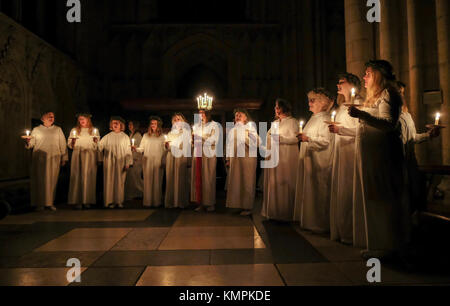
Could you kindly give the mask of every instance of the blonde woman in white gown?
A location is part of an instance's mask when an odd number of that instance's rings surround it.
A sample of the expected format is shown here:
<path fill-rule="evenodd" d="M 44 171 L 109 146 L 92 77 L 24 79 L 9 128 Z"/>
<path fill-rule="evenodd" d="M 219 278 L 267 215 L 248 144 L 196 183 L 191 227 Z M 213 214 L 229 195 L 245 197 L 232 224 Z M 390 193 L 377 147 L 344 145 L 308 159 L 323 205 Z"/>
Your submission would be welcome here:
<path fill-rule="evenodd" d="M 172 118 L 172 129 L 167 136 L 165 143 L 165 148 L 167 152 L 166 163 L 166 180 L 165 203 L 165 208 L 186 208 L 189 204 L 189 178 L 190 154 L 186 150 L 191 148 L 185 146 L 190 144 L 190 129 L 183 114 L 179 113 L 175 113 Z"/>
<path fill-rule="evenodd" d="M 128 170 L 125 186 L 125 196 L 127 200 L 130 200 L 138 198 L 142 198 L 143 194 L 143 179 L 142 158 L 142 154 L 133 151 L 133 167 Z M 142 134 L 138 131 L 139 127 L 139 122 L 135 121 L 129 121 L 128 126 L 129 132 L 130 132 L 129 136 L 134 146 L 139 147 L 142 139 Z"/>
<path fill-rule="evenodd" d="M 139 148 L 133 147 L 133 151 L 143 154 L 142 162 L 143 166 L 144 186 L 143 203 L 144 207 L 158 207 L 162 205 L 162 186 L 164 170 L 165 146 L 164 148 L 165 138 L 162 132 L 162 121 L 159 117 L 151 116 L 148 131 L 144 136 L 140 144 Z"/>
<path fill-rule="evenodd" d="M 299 122 L 291 116 L 291 108 L 290 103 L 282 99 L 276 100 L 275 113 L 276 120 L 272 123 L 272 127 L 269 131 L 267 137 L 267 149 L 270 151 L 273 145 L 279 145 L 279 162 L 277 166 L 272 168 L 268 168 L 264 170 L 264 183 L 262 216 L 268 219 L 289 222 L 294 220 L 295 192 L 298 158 L 299 151 L 297 135 L 299 131 Z M 272 143 L 272 139 L 278 139 L 280 143 Z M 279 134 L 275 134 L 277 129 Z"/>
<path fill-rule="evenodd" d="M 44 112 L 41 118 L 43 124 L 33 129 L 29 138 L 26 138 L 26 148 L 33 150 L 32 156 L 31 177 L 31 206 L 39 210 L 48 209 L 52 211 L 56 210 L 54 203 L 57 183 L 61 166 L 64 166 L 68 160 L 68 156 L 65 136 L 60 127 L 54 125 L 55 119 L 54 112 Z"/>
<path fill-rule="evenodd" d="M 308 93 L 308 98 L 309 108 L 313 115 L 304 128 L 303 133 L 298 135 L 301 145 L 298 161 L 297 179 L 295 201 L 295 219 L 299 221 L 302 228 L 319 234 L 328 233 L 330 228 L 330 201 L 331 179 L 332 154 L 333 146 L 333 136 L 328 129 L 328 125 L 331 120 L 329 111 L 334 102 L 330 94 L 324 88 L 317 88 Z"/>
<path fill-rule="evenodd" d="M 113 208 L 117 206 L 123 209 L 125 183 L 127 172 L 133 164 L 130 137 L 124 133 L 125 127 L 125 120 L 120 117 L 112 117 L 110 121 L 110 133 L 103 137 L 99 143 L 99 148 L 101 159 L 103 163 L 104 185 L 104 195 L 103 193 L 105 207 Z"/>
<path fill-rule="evenodd" d="M 402 149 L 401 135 L 399 120 L 402 104 L 401 98 L 395 85 L 395 77 L 392 66 L 389 62 L 382 60 L 377 60 L 366 63 L 367 70 L 364 78 L 367 96 L 363 109 L 352 107 L 348 110 L 351 117 L 358 118 L 360 123 L 357 130 L 356 141 L 356 154 L 354 196 L 355 206 L 354 217 L 359 220 L 356 224 L 355 233 L 364 232 L 358 227 L 364 224 L 367 249 L 362 252 L 363 258 L 381 258 L 397 254 L 403 250 L 409 241 L 410 233 L 410 215 L 409 206 L 405 184 L 405 167 Z M 357 242 L 363 237 L 355 237 Z"/>
<path fill-rule="evenodd" d="M 226 207 L 229 208 L 237 208 L 242 210 L 241 215 L 246 216 L 251 214 L 254 206 L 256 182 L 257 154 L 258 146 L 260 142 L 255 123 L 249 121 L 249 117 L 248 112 L 244 109 L 235 109 L 235 126 L 229 131 L 227 139 L 226 161 L 226 165 L 228 169 Z"/>
<path fill-rule="evenodd" d="M 68 205 L 75 205 L 76 209 L 90 208 L 90 205 L 96 204 L 96 187 L 97 175 L 98 153 L 98 142 L 100 138 L 100 132 L 93 126 L 90 114 L 77 114 L 78 125 L 72 129 L 68 139 L 68 147 L 73 151 L 71 161 L 71 170 L 69 191 L 68 200 Z"/>

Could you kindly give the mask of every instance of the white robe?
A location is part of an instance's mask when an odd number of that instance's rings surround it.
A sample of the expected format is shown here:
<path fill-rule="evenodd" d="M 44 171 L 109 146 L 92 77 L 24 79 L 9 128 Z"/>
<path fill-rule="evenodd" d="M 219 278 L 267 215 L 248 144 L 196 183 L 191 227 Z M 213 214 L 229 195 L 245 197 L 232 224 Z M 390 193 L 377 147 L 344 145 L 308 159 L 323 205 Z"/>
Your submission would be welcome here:
<path fill-rule="evenodd" d="M 404 111 L 400 116 L 400 120 L 402 131 L 403 152 L 405 157 L 408 181 L 409 196 L 411 203 L 411 212 L 421 208 L 419 203 L 426 201 L 426 191 L 423 184 L 421 181 L 421 175 L 418 169 L 418 165 L 415 153 L 415 145 L 428 141 L 430 138 L 430 134 L 426 133 L 418 134 L 416 130 L 415 124 L 410 114 Z"/>
<path fill-rule="evenodd" d="M 111 132 L 101 139 L 99 143 L 99 151 L 102 152 L 104 179 L 104 202 L 105 206 L 112 204 L 123 204 L 124 200 L 124 188 L 127 172 L 124 168 L 133 164 L 133 160 L 132 155 L 130 139 L 125 133 L 121 132 L 119 133 Z"/>
<path fill-rule="evenodd" d="M 82 128 L 81 133 L 77 134 L 77 138 L 75 143 L 75 147 L 72 147 L 73 132 L 78 129 L 73 128 L 68 139 L 68 147 L 73 150 L 71 161 L 71 170 L 69 191 L 68 198 L 68 204 L 96 204 L 96 181 L 97 173 L 98 151 L 98 147 L 93 138 L 89 133 L 89 128 Z M 96 135 L 100 140 L 100 134 Z"/>
<path fill-rule="evenodd" d="M 252 210 L 254 205 L 256 182 L 257 154 L 257 148 L 259 137 L 257 133 L 255 122 L 251 122 L 246 125 L 238 123 L 229 131 L 227 139 L 227 159 L 230 163 L 227 180 L 227 190 L 226 207 L 231 208 L 239 208 L 247 210 Z M 238 157 L 238 147 L 246 155 L 243 157 Z M 255 151 L 250 154 L 249 147 L 252 143 Z"/>
<path fill-rule="evenodd" d="M 137 152 L 133 152 L 133 167 L 128 170 L 125 185 L 125 199 L 130 200 L 142 197 L 143 193 L 143 177 L 142 158 L 142 154 Z M 139 147 L 142 139 L 142 135 L 138 132 L 130 136 L 130 138 L 135 140 L 135 146 Z"/>
<path fill-rule="evenodd" d="M 201 174 L 202 182 L 202 205 L 208 207 L 213 207 L 216 203 L 216 174 L 217 158 L 215 153 L 211 152 L 211 154 L 206 153 L 203 146 L 202 153 L 202 170 Z M 219 140 L 220 135 L 219 130 L 219 123 L 212 121 L 204 125 L 196 124 L 193 130 L 194 135 L 202 138 L 202 144 L 214 151 L 216 150 L 216 146 Z M 196 171 L 197 159 L 194 154 L 192 158 L 191 181 L 191 202 L 197 202 L 196 183 Z M 196 149 L 195 143 L 193 153 Z M 211 146 L 209 148 L 208 142 Z M 212 156 L 214 157 L 207 157 Z"/>
<path fill-rule="evenodd" d="M 145 134 L 137 151 L 143 154 L 142 162 L 143 166 L 144 186 L 143 201 L 143 205 L 147 207 L 158 207 L 162 205 L 162 191 L 163 175 L 165 152 L 164 141 L 165 143 L 164 134 L 158 137 Z"/>
<path fill-rule="evenodd" d="M 325 233 L 329 232 L 330 226 L 330 204 L 331 174 L 333 143 L 333 135 L 329 132 L 328 124 L 324 121 L 331 121 L 329 112 L 322 112 L 313 115 L 305 127 L 303 133 L 309 138 L 309 142 L 302 142 L 298 162 L 298 166 L 295 203 L 295 218 L 300 221 L 300 227 L 319 233 Z"/>
<path fill-rule="evenodd" d="M 385 90 L 373 107 L 361 109 L 371 115 L 361 120 L 357 130 L 356 141 L 356 156 L 354 190 L 354 237 L 355 245 L 363 247 L 365 242 L 368 250 L 387 252 L 395 250 L 402 247 L 409 237 L 409 227 L 408 220 L 410 215 L 408 211 L 408 204 L 405 191 L 404 180 L 404 166 L 400 133 L 400 126 L 392 116 L 389 91 Z M 363 213 L 363 219 L 361 219 L 361 209 Z M 366 229 L 362 228 L 363 223 Z"/>
<path fill-rule="evenodd" d="M 33 129 L 30 142 L 26 149 L 33 149 L 32 157 L 31 178 L 31 205 L 36 207 L 53 206 L 54 202 L 56 189 L 61 163 L 68 161 L 68 157 L 65 137 L 60 127 L 56 126 L 47 127 L 41 125 Z"/>
<path fill-rule="evenodd" d="M 181 131 L 178 133 L 171 131 L 167 136 L 167 141 L 169 141 L 169 147 L 166 159 L 166 180 L 165 203 L 165 208 L 186 208 L 189 204 L 189 194 L 190 190 L 189 181 L 189 173 L 188 169 L 190 161 L 188 154 L 184 154 L 180 157 L 175 157 L 172 153 L 172 147 L 177 148 L 181 151 L 184 151 L 183 140 L 184 135 Z M 190 143 L 190 139 L 188 139 L 187 143 Z"/>
<path fill-rule="evenodd" d="M 279 163 L 277 167 L 264 169 L 264 192 L 262 212 L 262 216 L 271 219 L 283 221 L 294 221 L 295 196 L 295 192 L 299 151 L 297 135 L 299 131 L 299 122 L 291 116 L 282 120 L 277 120 L 274 122 L 279 124 Z M 271 138 L 272 128 L 267 135 L 267 147 L 269 151 L 271 147 Z"/>
<path fill-rule="evenodd" d="M 358 125 L 358 119 L 350 117 L 348 113 L 348 107 L 342 105 L 337 109 L 336 120 L 339 124 L 339 133 L 335 135 L 334 141 L 332 175 L 330 202 L 330 232 L 331 240 L 345 242 L 343 243 L 353 244 L 353 185 L 355 157 L 355 144 L 356 128 Z"/>

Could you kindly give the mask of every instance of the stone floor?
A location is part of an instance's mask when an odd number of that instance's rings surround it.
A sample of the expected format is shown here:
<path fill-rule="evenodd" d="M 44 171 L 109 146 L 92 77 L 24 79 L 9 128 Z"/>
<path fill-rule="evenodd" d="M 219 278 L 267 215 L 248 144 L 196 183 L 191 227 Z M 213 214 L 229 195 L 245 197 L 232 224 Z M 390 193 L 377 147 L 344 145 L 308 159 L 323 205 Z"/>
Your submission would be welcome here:
<path fill-rule="evenodd" d="M 64 286 L 69 285 L 66 276 L 69 269 L 66 265 L 68 258 L 78 258 L 82 264 L 81 285 L 157 286 L 161 285 L 178 286 L 303 286 L 309 285 L 326 286 L 369 285 L 366 279 L 368 268 L 359 255 L 360 250 L 330 241 L 325 237 L 310 234 L 300 230 L 296 225 L 264 220 L 257 212 L 253 217 L 243 217 L 218 205 L 219 209 L 214 213 L 196 213 L 191 210 L 140 209 L 134 204 L 132 209 L 112 210 L 101 209 L 84 211 L 75 211 L 63 206 L 56 212 L 43 212 L 9 216 L 0 222 L 0 285 L 23 285 Z M 444 273 L 416 272 L 406 271 L 394 266 L 382 265 L 382 285 L 450 285 L 450 276 Z M 258 199 L 257 211 L 262 199 Z"/>

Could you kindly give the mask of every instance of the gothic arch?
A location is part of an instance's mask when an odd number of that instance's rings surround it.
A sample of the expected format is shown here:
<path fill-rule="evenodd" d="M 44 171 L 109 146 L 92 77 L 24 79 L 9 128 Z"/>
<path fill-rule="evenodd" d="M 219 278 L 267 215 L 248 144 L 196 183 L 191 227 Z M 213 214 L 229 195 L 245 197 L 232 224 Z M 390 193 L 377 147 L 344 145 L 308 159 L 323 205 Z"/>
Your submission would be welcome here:
<path fill-rule="evenodd" d="M 199 33 L 186 38 L 178 42 L 168 49 L 163 58 L 163 93 L 169 97 L 175 97 L 177 90 L 177 83 L 183 75 L 196 66 L 202 65 L 216 72 L 222 79 L 226 81 L 227 95 L 232 96 L 235 88 L 234 83 L 239 79 L 236 58 L 233 54 L 233 47 L 210 35 Z"/>

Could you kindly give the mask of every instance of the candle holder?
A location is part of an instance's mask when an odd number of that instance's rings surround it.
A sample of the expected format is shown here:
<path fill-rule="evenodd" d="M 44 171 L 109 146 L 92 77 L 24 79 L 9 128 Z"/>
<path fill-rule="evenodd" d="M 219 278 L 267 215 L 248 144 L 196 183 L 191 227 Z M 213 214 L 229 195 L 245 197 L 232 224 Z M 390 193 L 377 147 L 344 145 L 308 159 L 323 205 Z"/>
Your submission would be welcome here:
<path fill-rule="evenodd" d="M 433 124 L 429 124 L 425 126 L 427 127 L 426 128 L 430 129 L 437 128 L 442 129 L 446 128 L 446 126 L 439 124 L 437 125 Z"/>
<path fill-rule="evenodd" d="M 26 135 L 21 136 L 22 139 L 32 139 L 33 137 L 32 135 L 31 137 L 31 132 L 30 130 L 26 130 Z"/>
<path fill-rule="evenodd" d="M 323 122 L 329 125 L 341 125 L 342 123 L 334 121 L 325 121 Z"/>

